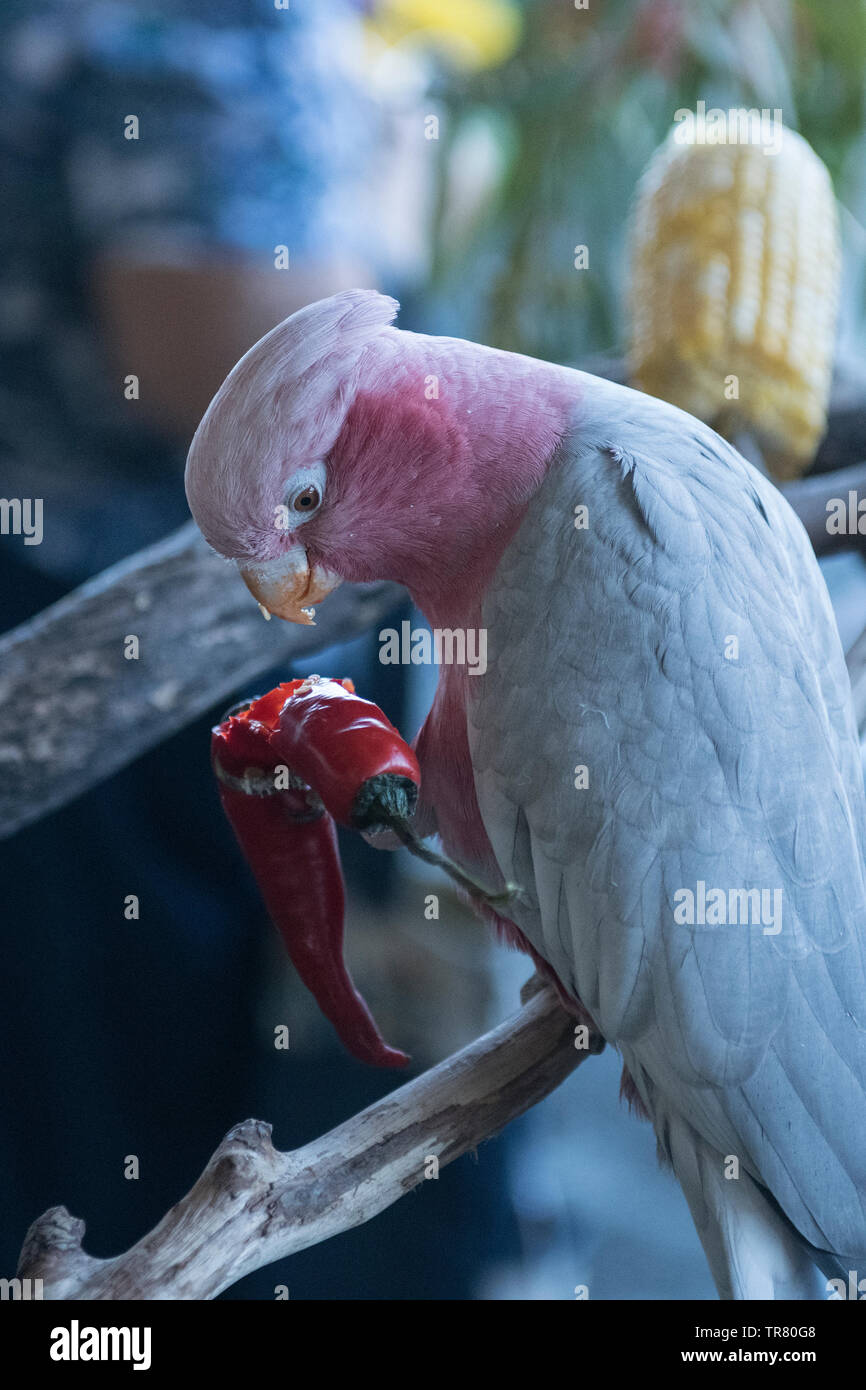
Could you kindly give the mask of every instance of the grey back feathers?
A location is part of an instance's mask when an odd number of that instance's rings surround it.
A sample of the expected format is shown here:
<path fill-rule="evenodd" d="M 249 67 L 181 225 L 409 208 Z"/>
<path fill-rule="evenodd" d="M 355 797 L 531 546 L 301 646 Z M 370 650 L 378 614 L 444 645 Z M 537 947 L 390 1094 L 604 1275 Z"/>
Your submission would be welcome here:
<path fill-rule="evenodd" d="M 504 557 L 484 604 L 489 673 L 470 690 L 469 736 L 481 813 L 503 873 L 530 890 L 514 919 L 621 1050 L 693 1207 L 705 1212 L 720 1290 L 745 1288 L 732 1231 L 748 1231 L 753 1250 L 764 1249 L 779 1289 L 797 1287 L 803 1273 L 790 1266 L 789 1227 L 814 1246 L 854 1260 L 866 1258 L 866 891 L 863 868 L 866 803 L 847 672 L 826 589 L 804 531 L 776 489 L 710 430 L 683 413 L 637 393 L 583 377 L 580 416 Z M 731 1156 L 749 1187 L 719 1176 Z M 783 1216 L 761 1208 L 763 1189 L 770 1191 Z M 574 527 L 575 505 L 589 511 L 586 528 Z M 698 1136 L 690 1162 L 685 1129 Z"/>

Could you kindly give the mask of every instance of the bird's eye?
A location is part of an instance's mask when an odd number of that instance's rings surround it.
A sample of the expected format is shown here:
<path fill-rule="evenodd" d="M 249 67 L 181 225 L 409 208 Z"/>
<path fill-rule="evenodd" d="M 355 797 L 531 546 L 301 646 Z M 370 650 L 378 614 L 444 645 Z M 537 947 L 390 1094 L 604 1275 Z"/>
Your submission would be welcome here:
<path fill-rule="evenodd" d="M 288 524 L 289 529 L 294 529 L 317 513 L 322 505 L 325 496 L 327 479 L 324 462 L 318 461 L 298 469 L 286 480 L 284 494 L 284 514 L 293 518 Z"/>
<path fill-rule="evenodd" d="M 320 506 L 321 496 L 318 488 L 311 484 L 294 495 L 291 503 L 293 510 L 302 513 L 309 513 L 314 511 Z"/>

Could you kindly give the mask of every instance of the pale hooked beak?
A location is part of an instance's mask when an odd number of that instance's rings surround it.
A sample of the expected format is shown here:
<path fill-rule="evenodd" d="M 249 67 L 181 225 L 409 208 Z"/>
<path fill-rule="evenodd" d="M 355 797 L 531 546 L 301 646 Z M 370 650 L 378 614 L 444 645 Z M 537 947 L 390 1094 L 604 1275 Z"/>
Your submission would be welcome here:
<path fill-rule="evenodd" d="M 240 566 L 240 573 L 246 585 L 257 601 L 268 614 L 303 625 L 314 625 L 314 606 L 341 583 L 341 577 L 324 567 L 316 564 L 310 565 L 305 549 L 299 545 L 277 559 L 258 565 Z"/>

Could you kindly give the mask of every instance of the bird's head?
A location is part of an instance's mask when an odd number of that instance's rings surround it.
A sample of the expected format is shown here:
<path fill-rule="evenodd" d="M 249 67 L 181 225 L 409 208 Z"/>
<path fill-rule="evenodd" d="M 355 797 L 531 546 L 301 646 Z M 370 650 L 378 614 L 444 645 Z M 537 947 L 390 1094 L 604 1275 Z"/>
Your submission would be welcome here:
<path fill-rule="evenodd" d="M 195 434 L 187 458 L 185 485 L 190 508 L 205 538 L 218 553 L 236 562 L 247 587 L 268 612 L 302 624 L 312 621 L 308 610 L 346 577 L 324 563 L 321 544 L 334 508 L 327 458 L 338 437 L 355 394 L 359 362 L 373 339 L 394 320 L 397 302 L 373 291 L 346 291 L 297 311 L 254 345 L 234 367 L 211 402 Z"/>
<path fill-rule="evenodd" d="M 545 366 L 457 340 L 428 338 L 391 328 L 399 305 L 374 291 L 351 290 L 307 306 L 269 332 L 235 365 L 209 406 L 192 441 L 186 467 L 186 495 L 201 532 L 216 551 L 235 562 L 250 591 L 269 613 L 297 622 L 311 622 L 309 610 L 342 580 L 394 579 L 407 584 L 428 614 L 468 588 L 467 581 L 491 564 L 506 535 L 508 518 L 529 494 L 556 442 L 561 410 L 514 378 L 538 378 Z"/>

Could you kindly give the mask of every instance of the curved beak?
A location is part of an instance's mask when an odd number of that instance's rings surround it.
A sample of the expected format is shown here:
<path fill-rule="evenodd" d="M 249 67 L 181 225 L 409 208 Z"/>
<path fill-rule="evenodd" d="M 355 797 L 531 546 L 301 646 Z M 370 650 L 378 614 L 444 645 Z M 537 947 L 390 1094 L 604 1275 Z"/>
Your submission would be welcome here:
<path fill-rule="evenodd" d="M 241 577 L 256 600 L 268 614 L 303 625 L 314 625 L 314 606 L 341 583 L 341 577 L 322 566 L 310 564 L 305 549 L 299 545 L 276 560 L 259 565 L 240 567 Z"/>

